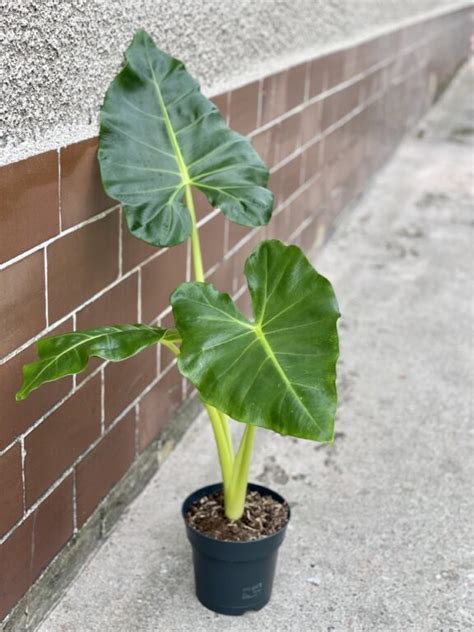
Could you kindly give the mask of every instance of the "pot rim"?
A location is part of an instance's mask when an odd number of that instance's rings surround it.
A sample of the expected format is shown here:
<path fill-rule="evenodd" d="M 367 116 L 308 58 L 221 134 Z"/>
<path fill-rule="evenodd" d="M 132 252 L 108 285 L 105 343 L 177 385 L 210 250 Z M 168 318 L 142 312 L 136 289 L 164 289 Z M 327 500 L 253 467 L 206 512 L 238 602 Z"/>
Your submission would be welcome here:
<path fill-rule="evenodd" d="M 268 487 L 256 483 L 248 482 L 248 489 L 253 489 L 260 492 L 263 490 L 281 503 L 286 503 L 288 510 L 288 517 L 286 523 L 276 532 L 262 537 L 255 540 L 239 541 L 224 540 L 212 537 L 194 528 L 186 519 L 186 513 L 190 505 L 189 501 L 192 497 L 199 494 L 198 498 L 223 488 L 223 484 L 220 482 L 207 485 L 197 489 L 186 497 L 181 506 L 181 514 L 185 523 L 186 528 L 189 529 L 198 536 L 211 542 L 218 542 L 227 545 L 241 546 L 244 545 L 255 545 L 262 542 L 267 541 L 277 537 L 286 530 L 291 518 L 291 509 L 289 504 L 282 495 Z"/>

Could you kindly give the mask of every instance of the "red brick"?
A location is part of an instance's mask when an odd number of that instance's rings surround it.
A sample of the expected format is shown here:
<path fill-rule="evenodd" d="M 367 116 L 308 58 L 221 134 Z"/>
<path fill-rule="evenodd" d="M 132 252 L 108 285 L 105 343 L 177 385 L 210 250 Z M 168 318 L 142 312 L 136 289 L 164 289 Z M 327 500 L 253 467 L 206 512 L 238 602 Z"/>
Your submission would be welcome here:
<path fill-rule="evenodd" d="M 149 258 L 158 253 L 162 249 L 147 243 L 142 240 L 135 237 L 129 231 L 124 213 L 122 221 L 122 266 L 123 274 L 134 268 Z"/>
<path fill-rule="evenodd" d="M 159 345 L 159 351 L 160 363 L 159 370 L 160 374 L 165 372 L 169 365 L 173 363 L 175 359 L 174 353 L 163 345 Z M 175 326 L 173 313 L 171 311 L 163 317 L 162 316 L 159 322 L 159 326 L 163 328 L 174 328 Z"/>
<path fill-rule="evenodd" d="M 290 235 L 295 232 L 313 211 L 312 205 L 310 201 L 310 195 L 308 189 L 305 189 L 305 191 L 294 199 L 289 206 L 287 212 L 287 224 L 288 234 Z"/>
<path fill-rule="evenodd" d="M 17 437 L 48 411 L 72 389 L 72 377 L 66 377 L 54 382 L 47 383 L 31 393 L 26 400 L 16 403 L 15 394 L 21 386 L 22 378 L 22 366 L 37 359 L 36 342 L 0 366 L 0 401 L 2 405 L 0 412 L 0 450 L 7 446 Z M 59 326 L 48 331 L 48 336 L 67 332 L 72 329 L 72 319 L 69 319 Z"/>
<path fill-rule="evenodd" d="M 273 215 L 272 220 L 269 225 L 267 229 L 267 239 L 279 239 L 285 241 L 288 237 L 289 234 L 287 228 L 288 207 L 284 207 L 286 208 L 281 209 L 278 213 Z"/>
<path fill-rule="evenodd" d="M 107 196 L 102 185 L 97 157 L 98 138 L 92 138 L 68 146 L 60 150 L 61 170 L 61 189 L 60 187 L 62 225 L 63 229 L 73 226 L 117 204 L 118 203 Z"/>
<path fill-rule="evenodd" d="M 244 135 L 247 135 L 256 129 L 257 125 L 258 107 L 259 81 L 243 86 L 235 90 L 230 93 L 229 117 L 229 126 L 236 131 Z"/>
<path fill-rule="evenodd" d="M 0 329 L 2 333 L 0 340 L 0 357 L 6 355 L 41 331 L 46 325 L 44 267 L 44 251 L 38 251 L 0 271 Z"/>
<path fill-rule="evenodd" d="M 2 491 L 0 497 L 0 537 L 6 533 L 23 515 L 23 487 L 22 478 L 21 447 L 18 442 L 4 454 L 0 458 L 0 482 Z"/>
<path fill-rule="evenodd" d="M 233 248 L 240 241 L 249 235 L 254 229 L 254 228 L 241 225 L 231 221 L 229 221 L 228 238 L 228 246 L 229 250 Z"/>
<path fill-rule="evenodd" d="M 32 582 L 36 579 L 44 568 L 48 565 L 69 539 L 73 532 L 73 478 L 71 474 L 36 508 L 33 514 L 33 532 L 32 563 Z"/>
<path fill-rule="evenodd" d="M 308 147 L 305 151 L 303 156 L 304 164 L 304 170 L 305 182 L 315 177 L 322 169 L 322 142 L 317 142 Z"/>
<path fill-rule="evenodd" d="M 340 154 L 346 148 L 347 133 L 349 122 L 336 128 L 324 138 L 324 156 L 325 164 L 331 164 Z"/>
<path fill-rule="evenodd" d="M 178 407 L 182 401 L 182 378 L 176 366 L 173 366 L 160 380 L 140 401 L 139 428 L 139 441 L 140 451 L 143 451 L 153 440 L 168 421 L 173 413 Z"/>
<path fill-rule="evenodd" d="M 138 274 L 135 273 L 122 281 L 102 295 L 100 297 L 77 312 L 76 321 L 77 329 L 82 329 L 98 327 L 104 325 L 131 323 L 136 323 L 138 316 L 138 306 L 137 302 L 138 286 Z"/>
<path fill-rule="evenodd" d="M 291 203 L 287 208 L 287 227 L 288 235 L 292 236 L 301 226 L 304 221 L 309 217 L 314 209 L 308 203 L 308 198 L 304 191 L 303 194 L 299 196 L 294 200 Z"/>
<path fill-rule="evenodd" d="M 197 189 L 193 187 L 192 192 L 197 222 L 203 219 L 213 212 L 214 208 L 212 207 L 204 193 Z"/>
<path fill-rule="evenodd" d="M 278 124 L 276 124 L 258 133 L 252 137 L 252 144 L 259 155 L 269 168 L 273 167 L 277 162 L 277 151 L 280 128 Z"/>
<path fill-rule="evenodd" d="M 142 269 L 142 320 L 147 323 L 153 321 L 169 304 L 169 298 L 171 294 L 178 285 L 186 280 L 186 243 L 169 249 L 160 256 L 147 264 Z"/>
<path fill-rule="evenodd" d="M 222 114 L 223 117 L 227 122 L 229 110 L 229 93 L 228 92 L 211 97 L 210 99 Z"/>
<path fill-rule="evenodd" d="M 282 115 L 301 104 L 304 100 L 306 67 L 306 63 L 301 65 L 288 69 L 265 78 L 263 82 L 262 103 L 262 124 L 265 124 Z"/>
<path fill-rule="evenodd" d="M 305 94 L 305 85 L 307 69 L 307 62 L 289 68 L 287 72 L 287 83 L 286 106 L 286 110 L 291 110 L 299 105 L 303 102 Z"/>
<path fill-rule="evenodd" d="M 236 304 L 237 308 L 240 310 L 243 315 L 249 319 L 253 319 L 252 305 L 250 295 L 246 289 L 241 296 L 237 299 Z"/>
<path fill-rule="evenodd" d="M 244 270 L 245 263 L 247 258 L 258 244 L 264 239 L 263 231 L 266 230 L 264 226 L 241 245 L 234 255 L 235 264 L 234 267 L 234 275 L 236 279 L 236 286 L 237 290 L 245 283 Z"/>
<path fill-rule="evenodd" d="M 58 170 L 58 156 L 56 151 L 50 151 L 0 168 L 0 198 L 3 202 L 0 206 L 0 264 L 41 243 L 57 234 L 59 229 Z"/>
<path fill-rule="evenodd" d="M 262 124 L 266 124 L 278 117 L 282 115 L 288 111 L 287 102 L 287 97 L 288 75 L 286 70 L 268 77 L 263 80 L 262 103 Z"/>
<path fill-rule="evenodd" d="M 3 619 L 31 585 L 32 577 L 31 563 L 32 533 L 33 520 L 31 516 L 14 531 L 4 543 L 0 545 L 0 579 L 0 620 Z"/>
<path fill-rule="evenodd" d="M 360 81 L 332 94 L 323 100 L 322 125 L 322 129 L 324 130 L 333 125 L 348 114 L 358 106 L 359 102 L 359 95 L 361 83 Z"/>
<path fill-rule="evenodd" d="M 104 368 L 104 383 L 105 393 L 104 397 L 105 413 L 105 422 L 108 426 L 157 376 L 157 353 L 156 346 L 152 346 L 121 362 L 111 362 Z"/>
<path fill-rule="evenodd" d="M 273 194 L 274 198 L 274 211 L 280 206 L 283 201 L 282 186 L 282 177 L 285 166 L 279 166 L 271 171 L 268 183 L 268 187 Z"/>
<path fill-rule="evenodd" d="M 117 211 L 102 219 L 91 223 L 61 238 L 48 247 L 48 281 L 49 313 L 50 319 L 54 321 L 84 302 L 115 279 L 118 273 L 118 261 L 119 215 Z"/>
<path fill-rule="evenodd" d="M 101 440 L 87 456 L 76 466 L 76 479 L 77 519 L 78 527 L 82 526 L 98 504 L 121 478 L 125 473 L 133 461 L 135 452 L 135 410 L 132 410 L 115 426 Z"/>
<path fill-rule="evenodd" d="M 358 45 L 355 50 L 355 71 L 359 73 L 367 70 L 376 64 L 381 62 L 392 54 L 400 51 L 388 50 L 387 43 L 391 49 L 392 42 L 388 36 L 388 34 L 384 35 L 369 40 Z"/>
<path fill-rule="evenodd" d="M 283 160 L 293 153 L 302 142 L 301 133 L 301 113 L 297 112 L 281 121 L 278 125 L 278 140 L 276 148 L 276 158 L 275 162 L 277 163 Z"/>
<path fill-rule="evenodd" d="M 27 507 L 31 505 L 75 461 L 100 434 L 101 420 L 101 385 L 100 376 L 95 376 L 29 434 L 25 439 L 26 457 L 25 470 Z"/>
<path fill-rule="evenodd" d="M 205 279 L 214 285 L 219 291 L 232 294 L 233 290 L 234 259 L 233 256 L 224 260 L 208 279 Z"/>
<path fill-rule="evenodd" d="M 322 58 L 321 59 L 321 63 L 323 63 L 326 69 L 326 89 L 330 89 L 346 80 L 345 71 L 345 63 L 347 54 L 345 50 L 340 50 L 329 54 Z"/>
<path fill-rule="evenodd" d="M 326 78 L 327 70 L 326 57 L 313 59 L 310 63 L 308 72 L 309 76 L 309 99 L 313 98 L 323 92 L 326 88 Z"/>
<path fill-rule="evenodd" d="M 306 107 L 301 113 L 301 143 L 304 144 L 312 140 L 321 133 L 322 101 L 316 101 L 316 102 Z"/>
<path fill-rule="evenodd" d="M 316 217 L 309 223 L 305 227 L 301 232 L 300 241 L 300 246 L 309 257 L 313 251 L 318 239 L 318 231 L 320 224 L 320 218 Z"/>
<path fill-rule="evenodd" d="M 88 305 L 78 312 L 76 316 L 76 330 L 98 327 L 107 325 L 122 324 L 135 324 L 138 320 L 138 273 L 135 273 L 115 286 L 93 302 Z M 80 374 L 77 377 L 79 383 L 94 371 L 103 361 L 98 358 L 92 358 L 89 362 L 87 368 Z"/>
<path fill-rule="evenodd" d="M 223 259 L 224 253 L 224 240 L 225 218 L 222 212 L 218 214 L 199 228 L 204 270 L 206 272 Z"/>
<path fill-rule="evenodd" d="M 289 197 L 298 189 L 301 183 L 302 169 L 302 155 L 299 154 L 283 166 L 281 173 L 281 190 L 282 201 L 286 200 Z"/>
<path fill-rule="evenodd" d="M 378 70 L 373 72 L 361 81 L 361 88 L 360 101 L 362 102 L 366 101 L 370 99 L 379 93 L 384 89 L 386 80 L 387 72 L 388 71 L 384 68 Z"/>

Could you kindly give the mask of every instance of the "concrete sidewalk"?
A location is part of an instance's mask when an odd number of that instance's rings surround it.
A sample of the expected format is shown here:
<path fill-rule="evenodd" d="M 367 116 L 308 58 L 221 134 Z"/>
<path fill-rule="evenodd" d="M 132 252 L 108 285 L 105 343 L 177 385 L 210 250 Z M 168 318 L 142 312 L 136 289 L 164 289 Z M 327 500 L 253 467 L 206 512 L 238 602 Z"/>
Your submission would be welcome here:
<path fill-rule="evenodd" d="M 472 338 L 470 306 L 472 291 L 472 199 L 469 191 L 472 175 L 472 114 L 469 110 L 473 79 L 465 68 L 440 102 L 412 136 L 404 141 L 391 163 L 380 173 L 367 195 L 348 214 L 316 262 L 318 269 L 333 281 L 343 314 L 341 323 L 340 402 L 335 446 L 322 446 L 259 431 L 251 478 L 274 487 L 289 500 L 294 515 L 281 551 L 272 601 L 266 609 L 237 618 L 219 616 L 203 608 L 194 597 L 190 550 L 179 513 L 181 500 L 193 489 L 219 478 L 210 426 L 202 416 L 191 429 L 40 629 L 44 632 L 243 631 L 443 631 L 472 629 L 474 622 L 468 591 L 474 575 L 469 557 L 472 543 L 473 459 L 469 393 L 472 382 Z"/>

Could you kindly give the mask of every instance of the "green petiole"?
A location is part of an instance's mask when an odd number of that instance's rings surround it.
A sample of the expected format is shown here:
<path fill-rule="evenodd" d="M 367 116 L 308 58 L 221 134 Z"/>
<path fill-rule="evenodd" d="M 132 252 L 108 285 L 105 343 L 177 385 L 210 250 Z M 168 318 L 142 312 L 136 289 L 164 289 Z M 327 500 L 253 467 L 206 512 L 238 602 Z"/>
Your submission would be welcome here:
<path fill-rule="evenodd" d="M 225 511 L 227 517 L 232 520 L 238 520 L 243 514 L 248 481 L 248 476 L 255 432 L 255 426 L 246 425 L 237 454 L 234 456 L 232 441 L 228 419 L 224 413 L 211 406 L 205 405 L 210 419 L 214 434 L 221 468 L 223 483 Z M 191 240 L 193 264 L 195 280 L 199 282 L 204 282 L 203 264 L 195 210 L 191 187 L 186 185 L 186 202 L 192 221 L 192 229 Z"/>

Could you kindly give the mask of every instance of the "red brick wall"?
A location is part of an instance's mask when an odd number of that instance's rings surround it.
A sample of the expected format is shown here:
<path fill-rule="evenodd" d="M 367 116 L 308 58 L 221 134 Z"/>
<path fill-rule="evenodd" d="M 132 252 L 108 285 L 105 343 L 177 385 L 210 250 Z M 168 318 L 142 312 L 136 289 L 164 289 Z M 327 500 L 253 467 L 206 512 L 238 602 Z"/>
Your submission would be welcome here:
<path fill-rule="evenodd" d="M 118 206 L 102 191 L 96 161 L 96 138 L 0 168 L 0 448 L 0 619 L 5 616 L 74 533 L 78 531 L 104 497 L 151 442 L 190 393 L 190 387 L 180 378 L 170 354 L 158 346 L 117 365 L 94 361 L 84 374 L 42 387 L 23 403 L 15 403 L 14 394 L 20 383 L 20 366 L 34 358 L 34 341 L 44 334 L 119 322 L 169 323 L 168 295 L 178 283 L 190 277 L 189 245 L 185 244 L 171 250 L 156 249 L 129 236 Z M 232 224 L 197 195 L 206 275 L 219 289 L 231 292 L 245 311 L 249 307 L 242 273 L 244 260 L 256 243 L 269 236 L 300 244 L 308 252 L 318 246 L 337 215 L 359 192 L 430 103 L 436 85 L 443 86 L 468 53 L 469 12 L 462 11 L 386 33 L 349 48 L 338 50 L 213 98 L 234 129 L 251 136 L 254 146 L 271 167 L 271 185 L 277 203 L 270 226 L 252 230 Z"/>

